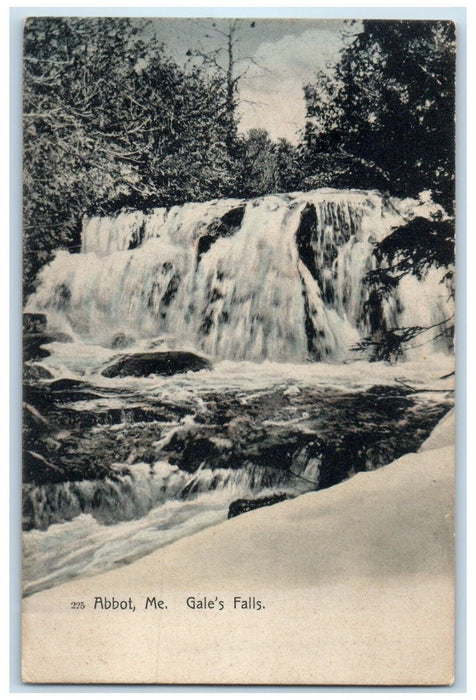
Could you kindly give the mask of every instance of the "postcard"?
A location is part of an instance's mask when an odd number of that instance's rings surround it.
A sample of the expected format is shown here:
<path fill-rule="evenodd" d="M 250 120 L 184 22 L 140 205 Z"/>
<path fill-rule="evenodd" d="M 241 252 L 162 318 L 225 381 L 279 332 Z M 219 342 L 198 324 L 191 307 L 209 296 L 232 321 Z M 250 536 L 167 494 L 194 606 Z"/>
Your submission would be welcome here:
<path fill-rule="evenodd" d="M 450 685 L 454 682 L 454 442 L 455 24 L 451 21 L 69 17 L 29 17 L 24 26 L 23 121 L 23 571 L 22 664 L 26 683 L 333 685 Z"/>

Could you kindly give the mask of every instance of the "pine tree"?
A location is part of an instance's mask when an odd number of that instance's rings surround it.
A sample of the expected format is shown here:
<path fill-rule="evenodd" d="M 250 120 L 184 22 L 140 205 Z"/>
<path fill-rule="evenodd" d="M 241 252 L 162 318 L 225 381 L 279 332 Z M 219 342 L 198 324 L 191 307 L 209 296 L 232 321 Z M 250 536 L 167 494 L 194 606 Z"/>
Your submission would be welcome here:
<path fill-rule="evenodd" d="M 454 156 L 455 56 L 454 24 L 446 21 L 392 21 L 366 20 L 342 53 L 340 60 L 329 74 L 320 73 L 315 83 L 305 87 L 307 119 L 303 149 L 308 175 L 333 178 L 332 163 L 337 171 L 335 175 L 341 186 L 344 180 L 354 186 L 360 179 L 361 187 L 378 187 L 404 196 L 415 195 L 424 190 L 431 190 L 435 201 L 439 202 L 449 214 L 453 214 L 455 160 Z"/>
<path fill-rule="evenodd" d="M 37 271 L 59 246 L 77 252 L 82 216 L 92 214 L 106 214 L 125 206 L 136 208 L 173 204 L 225 195 L 232 190 L 232 168 L 227 147 L 228 127 L 226 119 L 216 111 L 216 102 L 226 94 L 222 83 L 199 68 L 189 69 L 181 68 L 165 55 L 164 49 L 150 34 L 144 39 L 147 21 L 112 18 L 31 18 L 25 25 L 24 115 L 24 265 L 25 293 L 30 291 Z"/>
<path fill-rule="evenodd" d="M 455 129 L 455 41 L 454 24 L 446 21 L 385 21 L 371 20 L 363 22 L 360 29 L 353 26 L 354 35 L 342 52 L 340 59 L 331 72 L 318 74 L 316 82 L 305 87 L 307 119 L 301 153 L 307 187 L 324 186 L 376 188 L 393 195 L 415 196 L 424 191 L 431 192 L 431 197 L 444 208 L 447 215 L 430 221 L 417 218 L 395 231 L 374 249 L 380 266 L 368 275 L 369 300 L 375 308 L 393 290 L 403 275 L 412 274 L 422 278 L 432 266 L 442 269 L 442 292 L 453 296 Z M 396 328 L 367 337 L 357 348 L 369 350 L 372 359 L 394 359 L 401 356 L 407 343 L 429 328 Z M 434 335 L 452 335 L 454 322 L 451 317 L 434 327 Z"/>

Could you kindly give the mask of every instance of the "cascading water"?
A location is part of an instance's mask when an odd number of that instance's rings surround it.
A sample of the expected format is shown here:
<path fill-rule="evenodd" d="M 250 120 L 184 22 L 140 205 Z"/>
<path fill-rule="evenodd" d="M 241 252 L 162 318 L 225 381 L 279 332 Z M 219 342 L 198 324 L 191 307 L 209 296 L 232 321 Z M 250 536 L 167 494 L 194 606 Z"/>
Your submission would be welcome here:
<path fill-rule="evenodd" d="M 84 219 L 81 253 L 60 252 L 40 273 L 36 291 L 29 299 L 25 311 L 46 314 L 49 331 L 64 331 L 72 337 L 54 336 L 45 353 L 34 359 L 25 393 L 24 574 L 26 595 L 72 577 L 116 566 L 227 517 L 229 506 L 234 500 L 294 496 L 311 489 L 328 487 L 360 470 L 376 468 L 420 444 L 453 400 L 441 385 L 436 394 L 415 393 L 395 378 L 394 369 L 365 363 L 339 364 L 362 337 L 394 327 L 429 326 L 451 317 L 452 310 L 441 270 L 431 269 L 423 280 L 406 274 L 388 299 L 371 309 L 365 275 L 377 266 L 373 246 L 415 216 L 430 218 L 443 212 L 429 201 L 389 199 L 375 192 L 320 190 L 315 192 L 273 195 L 250 201 L 231 199 Z M 127 354 L 162 349 L 200 351 L 213 360 L 213 368 L 174 376 L 115 377 L 101 371 L 127 346 Z M 409 358 L 401 379 L 425 386 L 447 373 L 449 357 L 434 353 L 430 369 L 416 349 Z M 450 351 L 446 337 L 425 345 L 422 353 Z"/>
<path fill-rule="evenodd" d="M 321 190 L 303 194 L 273 195 L 250 201 L 222 200 L 174 207 L 169 211 L 158 209 L 149 214 L 127 211 L 110 218 L 95 217 L 84 222 L 81 254 L 59 251 L 53 262 L 41 271 L 37 292 L 28 300 L 27 310 L 47 313 L 51 329 L 68 330 L 88 339 L 99 339 L 107 333 L 126 332 L 139 337 L 165 337 L 219 359 L 296 361 L 342 359 L 359 339 L 373 332 L 394 327 L 438 323 L 452 315 L 446 289 L 435 295 L 435 273 L 422 280 L 404 280 L 378 310 L 378 320 L 370 319 L 366 303 L 369 292 L 363 281 L 367 272 L 376 266 L 373 245 L 415 215 L 428 216 L 432 208 L 415 200 L 402 202 L 371 192 Z M 421 303 L 413 304 L 417 293 Z"/>

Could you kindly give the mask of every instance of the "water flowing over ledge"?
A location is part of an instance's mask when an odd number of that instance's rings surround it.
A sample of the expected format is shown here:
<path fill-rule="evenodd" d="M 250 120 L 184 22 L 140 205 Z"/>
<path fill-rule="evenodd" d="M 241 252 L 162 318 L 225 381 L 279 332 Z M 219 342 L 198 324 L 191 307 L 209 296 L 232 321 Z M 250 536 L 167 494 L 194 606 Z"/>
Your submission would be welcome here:
<path fill-rule="evenodd" d="M 24 590 L 25 596 L 74 577 L 83 577 L 127 563 L 169 543 L 226 519 L 230 505 L 238 499 L 254 499 L 284 494 L 290 497 L 331 486 L 362 470 L 372 470 L 420 446 L 440 417 L 453 405 L 453 378 L 441 379 L 452 365 L 449 357 L 435 356 L 431 362 L 403 363 L 397 367 L 361 362 L 349 364 L 219 363 L 213 370 L 163 377 L 108 379 L 95 374 L 66 401 L 63 392 L 53 393 L 45 415 L 50 426 L 29 442 L 31 449 L 42 452 L 56 469 L 54 481 L 37 468 L 25 481 L 23 495 L 24 535 Z M 76 344 L 56 345 L 69 349 Z M 58 361 L 54 355 L 46 361 Z"/>
<path fill-rule="evenodd" d="M 25 664 L 27 679 L 38 682 L 48 680 L 44 657 L 55 658 L 59 668 L 68 668 L 68 681 L 231 683 L 241 682 L 235 668 L 250 668 L 249 683 L 296 682 L 342 684 L 445 684 L 453 682 L 454 595 L 453 576 L 453 504 L 454 424 L 448 414 L 419 454 L 410 454 L 377 471 L 359 475 L 333 488 L 245 514 L 169 545 L 136 562 L 113 571 L 67 583 L 24 599 L 25 612 L 35 618 L 36 625 L 24 626 L 29 648 Z M 94 596 L 108 594 L 126 598 L 132 594 L 138 608 L 134 616 L 112 616 L 108 626 L 92 607 Z M 187 595 L 219 595 L 227 604 L 218 621 L 212 610 L 184 625 Z M 241 621 L 231 606 L 235 595 L 254 595 L 267 605 L 262 615 Z M 65 600 L 85 600 L 88 606 L 82 614 L 89 624 L 71 626 L 71 618 L 57 610 Z M 158 622 L 157 615 L 143 609 L 144 596 L 161 595 L 170 607 Z M 263 650 L 268 649 L 271 633 L 283 653 L 263 663 Z M 125 664 L 124 658 L 140 658 L 140 667 Z"/>
<path fill-rule="evenodd" d="M 409 451 L 415 451 L 453 401 L 452 360 L 446 337 L 420 346 L 398 368 L 362 361 L 347 363 L 350 348 L 361 338 L 397 326 L 432 325 L 452 316 L 442 270 L 431 269 L 423 280 L 406 274 L 389 298 L 372 307 L 364 277 L 377 265 L 374 244 L 414 217 L 432 218 L 444 213 L 428 200 L 397 200 L 375 192 L 320 190 L 315 192 L 274 195 L 248 201 L 220 200 L 146 212 L 121 212 L 114 216 L 84 220 L 81 253 L 58 252 L 55 259 L 41 271 L 36 292 L 29 298 L 26 311 L 46 315 L 29 318 L 32 351 L 39 353 L 25 365 L 25 441 L 23 497 L 25 594 L 118 566 L 225 519 L 231 504 L 238 499 L 293 497 L 307 491 L 327 488 L 359 472 L 372 470 Z M 114 376 L 108 369 L 126 353 L 136 362 L 164 350 L 208 355 L 195 373 Z"/>
<path fill-rule="evenodd" d="M 443 213 L 439 207 L 425 200 L 401 200 L 370 191 L 317 190 L 312 192 L 265 196 L 254 200 L 218 200 L 144 212 L 122 212 L 113 217 L 84 219 L 81 254 L 59 251 L 52 263 L 41 271 L 37 290 L 28 301 L 27 311 L 47 313 L 50 329 L 70 332 L 102 344 L 118 333 L 141 338 L 162 338 L 169 346 L 190 348 L 218 359 L 261 361 L 344 360 L 359 338 L 395 327 L 436 325 L 453 315 L 441 271 L 432 268 L 423 281 L 406 274 L 389 299 L 381 299 L 377 305 L 369 303 L 369 288 L 364 282 L 365 275 L 377 266 L 373 245 L 416 216 L 427 218 Z M 448 339 L 440 338 L 432 344 L 435 351 L 448 350 Z"/>

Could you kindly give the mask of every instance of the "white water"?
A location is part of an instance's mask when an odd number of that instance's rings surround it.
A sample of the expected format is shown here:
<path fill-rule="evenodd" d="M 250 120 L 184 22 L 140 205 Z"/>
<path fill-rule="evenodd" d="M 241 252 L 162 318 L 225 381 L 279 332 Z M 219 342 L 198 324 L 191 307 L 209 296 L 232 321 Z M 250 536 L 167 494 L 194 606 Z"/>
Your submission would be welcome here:
<path fill-rule="evenodd" d="M 180 538 L 226 519 L 230 503 L 239 498 L 272 495 L 277 490 L 257 485 L 246 470 L 205 470 L 190 476 L 167 463 L 158 463 L 153 466 L 138 464 L 132 467 L 130 476 L 110 491 L 107 483 L 102 485 L 102 490 L 107 496 L 102 518 L 96 509 L 94 518 L 91 514 L 83 514 L 75 501 L 80 493 L 83 498 L 96 494 L 101 485 L 90 482 L 65 483 L 62 489 L 62 496 L 70 501 L 72 508 L 77 507 L 77 516 L 70 521 L 51 525 L 47 531 L 33 530 L 23 534 L 24 591 L 26 595 L 79 575 L 90 575 L 134 560 Z M 297 484 L 286 489 L 289 494 L 297 495 L 306 490 L 305 486 Z M 180 493 L 186 486 L 193 490 L 187 498 L 179 498 Z"/>
<path fill-rule="evenodd" d="M 257 498 L 282 492 L 297 495 L 311 488 L 319 473 L 319 460 L 298 458 L 293 468 L 303 479 L 293 477 L 274 468 L 264 469 L 245 465 L 240 469 L 200 469 L 191 475 L 169 463 L 158 462 L 153 465 L 138 463 L 129 465 L 130 474 L 113 480 L 68 482 L 54 486 L 36 487 L 30 496 L 39 523 L 56 511 L 59 520 L 45 530 L 35 529 L 23 533 L 24 591 L 26 595 L 78 576 L 90 575 L 134 560 L 175 540 L 226 519 L 229 505 L 238 498 Z M 425 401 L 439 401 L 442 391 L 451 390 L 452 380 L 441 380 L 452 368 L 452 358 L 435 354 L 431 362 L 403 363 L 394 367 L 381 363 L 322 364 L 221 362 L 211 371 L 192 372 L 169 377 L 125 378 L 108 379 L 92 372 L 87 375 L 93 386 L 105 390 L 113 388 L 132 392 L 143 397 L 143 403 L 156 398 L 187 407 L 187 415 L 177 423 L 167 423 L 162 441 L 169 441 L 174 432 L 193 427 L 193 415 L 203 407 L 203 396 L 222 396 L 238 391 L 244 405 L 258 395 L 282 395 L 284 403 L 310 388 L 361 393 L 375 385 L 399 386 L 402 381 L 425 393 Z M 56 344 L 50 346 L 54 354 L 42 362 L 58 376 L 79 377 L 74 368 L 84 371 L 86 351 L 89 352 L 90 369 L 103 360 L 105 349 L 78 343 Z M 278 425 L 298 426 L 305 431 L 308 416 L 290 404 Z M 114 398 L 75 403 L 77 409 L 99 410 L 112 404 Z M 109 425 L 109 431 L 122 431 L 122 425 Z M 427 392 L 435 388 L 436 395 Z M 85 352 L 81 360 L 81 347 Z"/>
<path fill-rule="evenodd" d="M 385 199 L 376 192 L 320 190 L 303 194 L 273 195 L 250 201 L 220 200 L 155 210 L 151 213 L 125 212 L 109 218 L 95 217 L 84 222 L 81 254 L 59 251 L 52 263 L 41 270 L 37 292 L 29 299 L 26 311 L 47 312 L 50 328 L 69 331 L 84 338 L 105 343 L 118 331 L 138 338 L 162 338 L 174 347 L 189 347 L 217 359 L 294 361 L 319 360 L 338 361 L 348 356 L 350 347 L 372 330 L 365 304 L 369 291 L 362 279 L 376 264 L 372 246 L 415 215 L 430 217 L 439 208 L 416 200 Z M 441 322 L 453 314 L 446 287 L 439 284 L 442 273 L 434 270 L 422 282 L 408 275 L 379 311 L 381 329 Z M 240 212 L 230 227 L 223 226 L 223 221 L 234 212 Z"/>
<path fill-rule="evenodd" d="M 426 201 L 385 199 L 375 192 L 321 190 L 304 194 L 274 195 L 251 201 L 222 200 L 146 212 L 123 212 L 114 217 L 95 217 L 84 221 L 81 254 L 59 251 L 52 263 L 41 270 L 37 291 L 28 301 L 26 311 L 47 313 L 49 329 L 68 331 L 75 342 L 48 344 L 51 355 L 43 361 L 56 377 L 84 378 L 105 395 L 73 406 L 78 410 L 94 411 L 124 404 L 108 390 L 132 392 L 142 406 L 157 398 L 185 407 L 188 415 L 176 424 L 169 424 L 164 440 L 191 421 L 209 392 L 217 397 L 237 391 L 245 404 L 254 394 L 282 394 L 283 406 L 309 386 L 356 392 L 401 381 L 428 388 L 453 369 L 446 339 L 431 342 L 432 332 L 422 336 L 408 353 L 409 362 L 397 367 L 361 362 L 340 365 L 356 342 L 370 333 L 370 322 L 364 307 L 369 295 L 362 279 L 376 264 L 372 246 L 415 215 L 430 217 L 439 209 Z M 247 465 L 235 470 L 201 469 L 192 476 L 172 465 L 157 461 L 153 466 L 131 463 L 130 474 L 111 480 L 66 483 L 50 489 L 38 487 L 31 500 L 37 522 L 54 511 L 71 520 L 24 533 L 25 593 L 30 593 L 78 575 L 91 574 L 134 559 L 183 536 L 225 519 L 231 501 L 244 497 L 256 498 L 279 491 L 280 480 Z M 166 377 L 108 379 L 100 374 L 104 365 L 122 350 L 111 350 L 111 341 L 118 332 L 133 337 L 131 352 L 154 348 L 198 350 L 214 359 L 214 370 Z M 433 269 L 422 282 L 408 275 L 380 311 L 381 328 L 437 324 L 453 314 L 445 285 L 438 284 L 443 273 Z M 308 416 L 294 409 L 290 401 L 279 420 L 281 425 L 299 425 L 305 430 Z M 300 475 L 311 482 L 319 471 L 318 461 L 311 458 L 297 466 Z M 284 491 L 298 494 L 304 483 L 290 479 Z M 315 225 L 304 225 L 309 212 L 315 216 Z M 431 367 L 421 359 L 432 353 Z M 120 431 L 121 424 L 108 427 Z"/>

